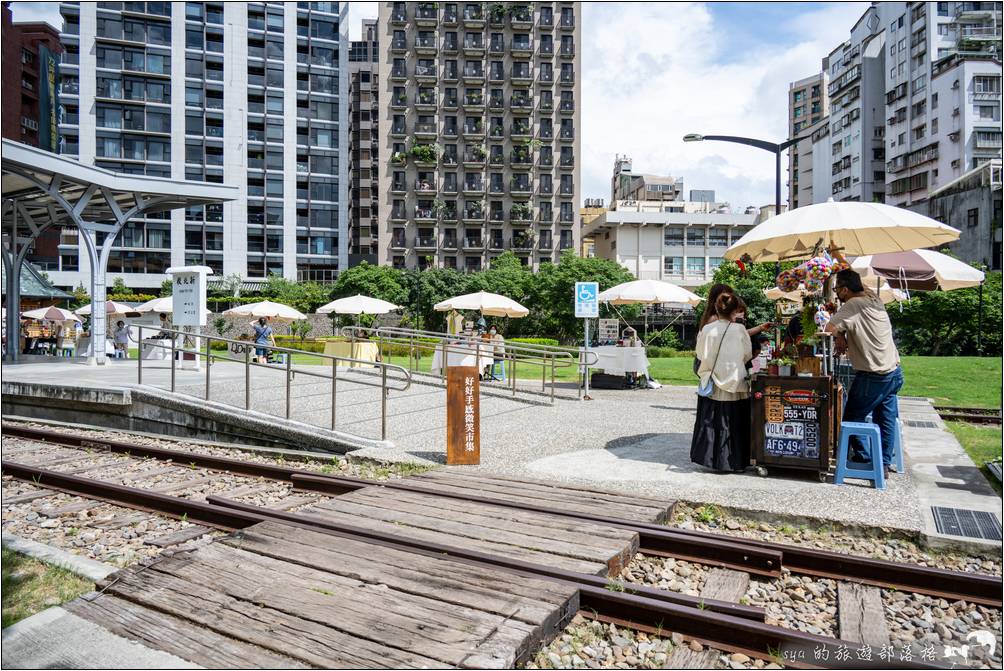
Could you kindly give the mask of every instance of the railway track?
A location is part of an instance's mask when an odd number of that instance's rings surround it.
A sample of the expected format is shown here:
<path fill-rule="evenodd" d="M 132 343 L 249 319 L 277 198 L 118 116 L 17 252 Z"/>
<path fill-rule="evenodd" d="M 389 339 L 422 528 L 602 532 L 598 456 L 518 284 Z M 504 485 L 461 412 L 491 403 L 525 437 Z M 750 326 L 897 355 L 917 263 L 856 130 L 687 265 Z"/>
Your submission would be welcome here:
<path fill-rule="evenodd" d="M 943 420 L 948 421 L 959 421 L 978 424 L 1002 425 L 1001 409 L 960 407 L 952 406 L 935 406 L 935 409 Z"/>
<path fill-rule="evenodd" d="M 200 500 L 89 477 L 92 470 L 113 467 L 113 463 L 96 464 L 72 474 L 51 469 L 60 459 L 30 464 L 4 458 L 2 473 L 39 487 L 177 519 L 231 533 L 267 521 L 305 528 L 337 537 L 359 539 L 372 544 L 430 556 L 448 555 L 456 561 L 574 584 L 581 594 L 581 615 L 651 633 L 669 630 L 719 649 L 761 658 L 784 656 L 786 666 L 811 668 L 821 649 L 833 654 L 856 641 L 815 635 L 764 623 L 764 610 L 735 602 L 739 597 L 694 596 L 642 585 L 617 583 L 600 577 L 376 531 L 300 513 L 243 503 L 230 496 L 208 493 Z M 565 517 L 629 529 L 639 534 L 641 554 L 682 559 L 727 569 L 732 573 L 776 577 L 786 571 L 914 592 L 1001 608 L 1001 578 L 870 559 L 812 549 L 679 529 L 494 498 L 489 493 L 477 496 L 399 481 L 382 483 L 172 449 L 166 449 L 4 423 L 3 434 L 72 450 L 87 450 L 90 456 L 107 454 L 132 459 L 167 461 L 190 470 L 197 480 L 207 478 L 198 468 L 278 482 L 300 495 L 331 497 L 373 486 L 414 494 L 424 494 Z M 891 658 L 881 665 L 894 669 L 899 662 Z M 31 452 L 24 450 L 13 455 L 22 459 Z M 63 456 L 63 463 L 72 465 L 71 456 Z M 903 666 L 917 667 L 917 659 Z"/>

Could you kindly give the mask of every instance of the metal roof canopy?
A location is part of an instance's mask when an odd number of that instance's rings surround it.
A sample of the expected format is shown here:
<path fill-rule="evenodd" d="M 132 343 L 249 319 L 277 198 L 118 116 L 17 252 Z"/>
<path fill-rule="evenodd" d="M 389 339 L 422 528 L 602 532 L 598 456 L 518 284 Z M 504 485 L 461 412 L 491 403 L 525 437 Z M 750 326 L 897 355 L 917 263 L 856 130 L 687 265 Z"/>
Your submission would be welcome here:
<path fill-rule="evenodd" d="M 20 309 L 20 267 L 35 238 L 51 226 L 74 226 L 78 228 L 90 261 L 92 302 L 99 305 L 92 318 L 91 333 L 105 333 L 105 282 L 107 263 L 114 242 L 124 225 L 132 218 L 170 210 L 230 201 L 238 198 L 239 188 L 234 186 L 120 174 L 5 139 L 2 143 L 2 209 L 3 257 L 8 287 L 7 333 L 17 335 Z M 105 338 L 93 338 L 89 362 L 105 363 Z M 17 345 L 7 348 L 6 361 L 17 361 Z M 99 244 L 98 233 L 106 234 Z"/>

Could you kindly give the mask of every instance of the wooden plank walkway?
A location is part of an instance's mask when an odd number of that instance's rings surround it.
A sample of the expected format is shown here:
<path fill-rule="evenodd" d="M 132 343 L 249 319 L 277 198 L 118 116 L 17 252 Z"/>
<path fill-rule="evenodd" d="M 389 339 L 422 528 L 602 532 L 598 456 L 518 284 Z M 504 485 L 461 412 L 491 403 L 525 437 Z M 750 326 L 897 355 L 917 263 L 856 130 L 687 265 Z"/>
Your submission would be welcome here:
<path fill-rule="evenodd" d="M 104 594 L 75 600 L 66 609 L 117 632 L 206 667 L 296 668 L 306 666 L 364 668 L 507 668 L 528 658 L 567 624 L 578 608 L 578 590 L 567 585 L 469 565 L 445 558 L 429 557 L 266 521 L 199 548 L 162 558 L 146 566 L 120 571 L 101 584 Z"/>
<path fill-rule="evenodd" d="M 528 504 L 577 512 L 619 518 L 636 522 L 661 523 L 671 515 L 674 502 L 647 497 L 599 491 L 581 487 L 561 485 L 540 481 L 519 480 L 483 473 L 441 468 L 407 478 L 404 482 L 433 490 Z"/>

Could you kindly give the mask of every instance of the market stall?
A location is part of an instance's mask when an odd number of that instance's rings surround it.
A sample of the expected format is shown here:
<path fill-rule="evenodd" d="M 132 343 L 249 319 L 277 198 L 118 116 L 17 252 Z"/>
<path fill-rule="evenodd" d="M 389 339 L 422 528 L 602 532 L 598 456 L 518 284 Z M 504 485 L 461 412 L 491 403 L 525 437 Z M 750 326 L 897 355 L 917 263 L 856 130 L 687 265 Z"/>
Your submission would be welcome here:
<path fill-rule="evenodd" d="M 762 476 L 777 468 L 815 471 L 823 481 L 833 472 L 843 409 L 844 388 L 837 371 L 848 366 L 835 357 L 832 339 L 823 329 L 836 307 L 832 301 L 831 278 L 838 271 L 852 266 L 847 259 L 875 254 L 899 253 L 948 243 L 960 236 L 958 230 L 913 212 L 879 203 L 829 202 L 799 208 L 772 218 L 750 231 L 725 252 L 725 258 L 745 262 L 801 261 L 795 268 L 778 273 L 777 286 L 764 294 L 777 301 L 777 319 L 786 325 L 773 343 L 764 348 L 751 384 L 752 438 L 751 460 Z M 887 275 L 880 275 L 873 285 L 883 302 L 905 299 Z"/>
<path fill-rule="evenodd" d="M 444 376 L 447 368 L 458 366 L 476 366 L 486 379 L 495 379 L 495 364 L 505 365 L 505 353 L 504 340 L 500 333 L 491 340 L 470 329 L 464 334 L 459 333 L 459 325 L 463 323 L 462 311 L 477 311 L 482 315 L 480 331 L 485 329 L 483 317 L 488 316 L 514 318 L 521 318 L 529 315 L 529 310 L 518 302 L 505 296 L 483 291 L 454 297 L 434 304 L 435 311 L 450 312 L 448 332 L 456 338 L 439 346 L 434 351 L 431 366 L 432 373 Z"/>

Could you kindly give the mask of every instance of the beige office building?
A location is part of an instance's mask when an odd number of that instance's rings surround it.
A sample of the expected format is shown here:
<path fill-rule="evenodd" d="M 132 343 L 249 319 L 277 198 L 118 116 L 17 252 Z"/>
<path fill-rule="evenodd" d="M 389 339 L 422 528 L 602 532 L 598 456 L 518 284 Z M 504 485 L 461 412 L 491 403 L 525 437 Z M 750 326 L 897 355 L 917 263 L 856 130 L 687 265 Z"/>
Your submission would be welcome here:
<path fill-rule="evenodd" d="M 789 84 L 788 100 L 789 112 L 789 124 L 788 135 L 789 139 L 801 137 L 811 138 L 812 130 L 819 122 L 829 114 L 828 86 L 829 82 L 827 59 L 823 58 L 821 72 Z M 802 156 L 807 143 L 811 151 L 811 143 L 799 142 L 788 149 L 788 208 L 793 209 L 803 205 L 812 204 L 812 200 L 804 201 L 802 197 L 806 190 L 811 191 L 812 177 L 812 167 L 811 156 Z"/>
<path fill-rule="evenodd" d="M 428 3 L 382 2 L 379 7 L 380 93 L 379 262 L 405 268 L 441 266 L 473 271 L 485 267 L 492 258 L 511 248 L 531 267 L 555 261 L 563 249 L 578 249 L 578 224 L 580 141 L 580 11 L 574 2 L 498 3 L 464 2 Z"/>

